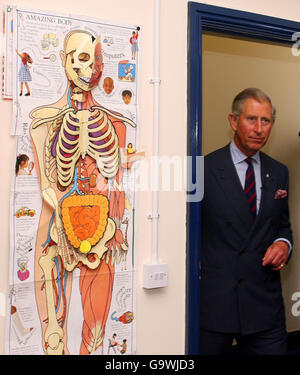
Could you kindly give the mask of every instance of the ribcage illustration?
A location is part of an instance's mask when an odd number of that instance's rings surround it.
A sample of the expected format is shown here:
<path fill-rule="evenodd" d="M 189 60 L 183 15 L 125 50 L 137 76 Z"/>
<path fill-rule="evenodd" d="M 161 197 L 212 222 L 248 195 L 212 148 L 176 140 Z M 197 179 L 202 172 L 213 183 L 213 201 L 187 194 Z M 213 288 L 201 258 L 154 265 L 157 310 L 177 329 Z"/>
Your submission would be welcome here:
<path fill-rule="evenodd" d="M 101 162 L 97 164 L 101 166 L 100 171 L 103 176 L 109 178 L 113 177 L 117 174 L 119 161 L 118 139 L 114 128 L 106 112 L 100 109 L 95 109 L 94 111 L 84 110 L 80 110 L 77 112 L 69 112 L 64 116 L 55 145 L 55 153 L 58 181 L 61 186 L 65 187 L 69 186 L 73 178 L 75 165 L 80 156 L 84 158 L 87 154 L 97 161 L 100 157 Z"/>

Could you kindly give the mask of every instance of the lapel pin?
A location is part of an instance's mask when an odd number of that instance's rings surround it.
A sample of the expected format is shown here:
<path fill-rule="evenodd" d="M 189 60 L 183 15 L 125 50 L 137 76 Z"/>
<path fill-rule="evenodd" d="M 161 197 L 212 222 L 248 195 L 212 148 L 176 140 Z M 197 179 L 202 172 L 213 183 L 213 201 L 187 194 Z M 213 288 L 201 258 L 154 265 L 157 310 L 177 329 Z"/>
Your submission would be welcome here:
<path fill-rule="evenodd" d="M 266 178 L 269 178 L 270 176 L 268 172 L 266 175 Z"/>

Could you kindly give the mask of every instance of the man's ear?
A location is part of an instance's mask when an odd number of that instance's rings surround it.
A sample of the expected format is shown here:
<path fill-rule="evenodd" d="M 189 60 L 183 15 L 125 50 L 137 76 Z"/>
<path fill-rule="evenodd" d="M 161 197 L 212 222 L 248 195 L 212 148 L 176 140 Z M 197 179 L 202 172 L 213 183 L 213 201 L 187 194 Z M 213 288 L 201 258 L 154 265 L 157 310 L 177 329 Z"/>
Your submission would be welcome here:
<path fill-rule="evenodd" d="M 64 51 L 62 49 L 60 52 L 60 57 L 62 62 L 62 66 L 65 67 L 66 63 L 66 55 Z"/>
<path fill-rule="evenodd" d="M 228 116 L 228 119 L 231 127 L 234 132 L 237 130 L 237 117 L 234 113 L 230 113 Z"/>

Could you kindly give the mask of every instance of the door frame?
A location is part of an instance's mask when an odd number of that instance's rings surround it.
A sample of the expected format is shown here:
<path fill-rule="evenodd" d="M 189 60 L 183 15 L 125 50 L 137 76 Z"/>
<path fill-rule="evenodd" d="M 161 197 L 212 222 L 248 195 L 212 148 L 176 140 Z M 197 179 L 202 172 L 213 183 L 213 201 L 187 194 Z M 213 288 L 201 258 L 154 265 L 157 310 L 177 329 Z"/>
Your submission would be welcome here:
<path fill-rule="evenodd" d="M 192 160 L 196 160 L 196 156 L 202 155 L 202 69 L 202 33 L 206 31 L 235 36 L 259 39 L 268 42 L 285 43 L 292 46 L 300 37 L 300 32 L 297 39 L 293 39 L 293 34 L 300 31 L 300 22 L 293 21 L 242 11 L 192 2 L 188 2 L 188 112 L 187 156 L 192 156 Z M 200 287 L 199 282 L 200 272 L 199 265 L 201 250 L 201 202 L 191 202 L 187 200 L 187 243 L 186 280 L 186 354 L 192 355 L 199 354 L 199 333 L 200 329 L 199 306 Z M 195 165 L 189 173 L 188 181 L 196 181 L 196 172 Z"/>

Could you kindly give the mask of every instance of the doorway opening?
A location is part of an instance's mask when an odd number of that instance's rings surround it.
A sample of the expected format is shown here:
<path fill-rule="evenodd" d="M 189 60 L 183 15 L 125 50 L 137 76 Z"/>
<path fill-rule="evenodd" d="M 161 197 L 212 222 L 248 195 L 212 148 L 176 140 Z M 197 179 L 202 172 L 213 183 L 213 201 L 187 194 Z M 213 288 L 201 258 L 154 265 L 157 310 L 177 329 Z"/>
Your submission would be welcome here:
<path fill-rule="evenodd" d="M 299 168 L 296 161 L 300 158 L 298 115 L 294 109 L 299 107 L 300 73 L 300 62 L 292 53 L 292 47 L 295 43 L 295 34 L 300 28 L 300 23 L 256 14 L 189 2 L 189 33 L 188 120 L 188 155 L 194 157 L 205 154 L 223 146 L 231 140 L 232 134 L 227 119 L 233 97 L 245 87 L 258 87 L 270 95 L 278 111 L 278 117 L 272 137 L 265 151 L 288 166 L 291 174 L 291 184 L 290 201 L 296 201 L 296 182 L 300 183 Z M 199 315 L 199 263 L 201 251 L 200 215 L 202 202 L 187 203 L 187 303 L 186 348 L 187 354 L 199 354 L 199 332 L 200 328 Z M 294 334 L 300 327 L 292 313 L 291 305 L 295 288 L 300 282 L 297 278 L 296 264 L 297 260 L 293 259 L 290 266 L 283 274 L 283 291 L 287 312 L 287 329 Z M 291 218 L 292 224 L 296 223 L 300 212 L 300 207 L 291 207 Z"/>

